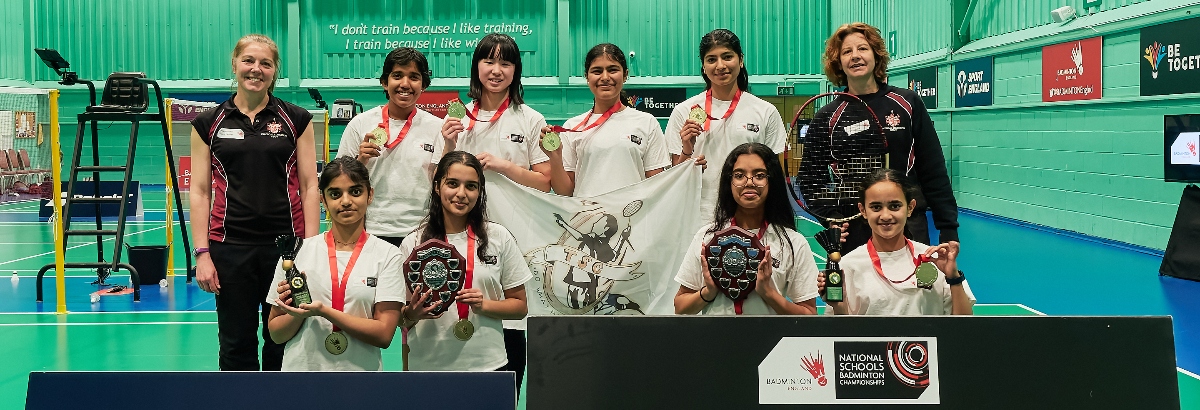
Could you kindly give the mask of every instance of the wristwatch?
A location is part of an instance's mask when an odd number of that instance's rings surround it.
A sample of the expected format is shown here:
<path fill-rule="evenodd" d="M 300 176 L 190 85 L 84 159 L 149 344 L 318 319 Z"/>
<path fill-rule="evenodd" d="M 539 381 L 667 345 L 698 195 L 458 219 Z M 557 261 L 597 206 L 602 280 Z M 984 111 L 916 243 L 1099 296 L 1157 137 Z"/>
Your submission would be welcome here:
<path fill-rule="evenodd" d="M 951 286 L 958 285 L 962 284 L 965 280 L 965 276 L 961 270 L 958 271 L 958 276 L 953 278 L 946 276 L 946 283 Z"/>
<path fill-rule="evenodd" d="M 200 254 L 207 253 L 209 252 L 209 248 L 205 247 L 201 247 L 203 248 L 195 248 L 192 253 L 194 258 L 195 257 L 199 257 Z"/>

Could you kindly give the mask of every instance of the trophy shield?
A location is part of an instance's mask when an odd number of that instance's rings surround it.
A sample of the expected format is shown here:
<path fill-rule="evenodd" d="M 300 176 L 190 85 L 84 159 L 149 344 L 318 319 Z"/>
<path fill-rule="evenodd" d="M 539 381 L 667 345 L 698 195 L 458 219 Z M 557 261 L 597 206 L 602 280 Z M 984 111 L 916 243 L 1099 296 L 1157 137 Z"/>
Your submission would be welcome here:
<path fill-rule="evenodd" d="M 765 254 L 763 247 L 755 235 L 737 226 L 732 226 L 716 233 L 706 246 L 704 256 L 707 260 L 711 276 L 718 289 L 729 298 L 735 301 L 745 300 L 754 290 L 757 282 L 758 266 Z"/>
<path fill-rule="evenodd" d="M 464 285 L 466 264 L 465 258 L 450 244 L 440 239 L 430 239 L 416 247 L 403 264 L 404 279 L 409 292 L 423 292 L 432 288 L 431 297 L 426 300 L 423 307 L 428 307 L 440 302 L 440 305 L 431 312 L 435 315 L 441 314 L 454 305 L 454 298 L 458 291 L 462 290 Z"/>

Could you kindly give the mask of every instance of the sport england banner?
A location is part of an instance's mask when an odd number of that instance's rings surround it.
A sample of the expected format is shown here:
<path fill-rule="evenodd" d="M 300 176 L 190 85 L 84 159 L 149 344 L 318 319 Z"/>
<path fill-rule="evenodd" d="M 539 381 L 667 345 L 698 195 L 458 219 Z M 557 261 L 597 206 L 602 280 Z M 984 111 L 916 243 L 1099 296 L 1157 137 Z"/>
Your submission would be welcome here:
<path fill-rule="evenodd" d="M 875 337 L 784 337 L 758 366 L 759 404 L 940 404 L 940 387 L 938 377 L 937 339 L 932 337 L 885 338 Z"/>
<path fill-rule="evenodd" d="M 992 91 L 993 85 L 993 61 L 991 56 L 959 62 L 954 65 L 954 75 L 955 93 L 954 97 L 955 107 L 989 106 L 993 104 L 993 95 Z"/>
<path fill-rule="evenodd" d="M 931 110 L 938 108 L 937 99 L 938 90 L 937 81 L 937 67 L 930 67 L 928 68 L 910 71 L 908 74 L 909 81 L 908 88 L 918 94 L 921 98 L 926 108 Z"/>
<path fill-rule="evenodd" d="M 1042 48 L 1042 97 L 1044 102 L 1079 100 L 1098 99 L 1102 97 L 1102 55 L 1103 37 L 1095 37 L 1087 39 L 1047 46 Z"/>
<path fill-rule="evenodd" d="M 533 279 L 525 284 L 530 315 L 623 315 L 674 314 L 673 298 L 680 286 L 674 279 L 689 241 L 700 228 L 698 208 L 702 169 L 686 162 L 644 181 L 612 192 L 589 198 L 566 197 L 545 193 L 517 184 L 499 174 L 487 173 L 488 212 L 490 219 L 505 226 L 513 233 L 533 273 Z"/>
<path fill-rule="evenodd" d="M 1200 40 L 1196 34 L 1200 29 L 1200 18 L 1190 19 L 1143 28 L 1140 33 L 1140 57 L 1141 75 L 1140 88 L 1142 96 L 1162 95 L 1200 92 Z"/>

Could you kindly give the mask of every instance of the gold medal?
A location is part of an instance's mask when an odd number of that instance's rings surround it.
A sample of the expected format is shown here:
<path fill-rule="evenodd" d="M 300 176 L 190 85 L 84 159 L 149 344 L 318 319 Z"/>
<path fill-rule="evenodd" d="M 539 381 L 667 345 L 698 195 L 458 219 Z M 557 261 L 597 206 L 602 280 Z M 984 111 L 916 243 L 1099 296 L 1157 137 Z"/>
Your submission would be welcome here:
<path fill-rule="evenodd" d="M 561 139 L 559 133 L 555 132 L 549 132 L 542 136 L 541 143 L 542 148 L 548 151 L 553 151 L 558 150 L 561 146 Z"/>
<path fill-rule="evenodd" d="M 938 269 L 930 262 L 920 263 L 915 272 L 917 287 L 925 289 L 931 289 L 938 276 Z"/>
<path fill-rule="evenodd" d="M 387 132 L 381 127 L 377 127 L 368 134 L 370 138 L 369 142 L 376 145 L 381 147 L 385 145 L 388 139 Z"/>
<path fill-rule="evenodd" d="M 704 109 L 697 105 L 692 108 L 689 114 L 689 119 L 697 123 L 702 124 L 708 119 L 708 114 Z"/>
<path fill-rule="evenodd" d="M 462 341 L 467 341 L 473 336 L 475 329 L 473 323 L 465 319 L 461 319 L 454 324 L 454 333 L 455 337 Z"/>
<path fill-rule="evenodd" d="M 447 116 L 453 118 L 462 119 L 466 114 L 466 110 L 465 106 L 462 102 L 458 100 L 454 100 L 449 103 L 447 107 Z"/>
<path fill-rule="evenodd" d="M 348 347 L 348 340 L 344 333 L 340 332 L 334 332 L 328 335 L 325 340 L 325 347 L 330 354 L 339 355 L 345 352 Z"/>

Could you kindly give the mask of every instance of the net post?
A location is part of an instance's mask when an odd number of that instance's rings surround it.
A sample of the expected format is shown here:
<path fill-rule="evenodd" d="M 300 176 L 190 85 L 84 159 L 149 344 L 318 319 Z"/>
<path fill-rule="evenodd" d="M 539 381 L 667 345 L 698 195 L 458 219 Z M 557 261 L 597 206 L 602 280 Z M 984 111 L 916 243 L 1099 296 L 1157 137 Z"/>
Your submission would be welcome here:
<path fill-rule="evenodd" d="M 164 166 L 166 175 L 165 184 L 165 200 L 166 204 L 165 209 L 166 240 L 167 250 L 167 268 L 166 277 L 168 283 L 173 283 L 174 273 L 174 243 L 173 239 L 174 227 L 174 214 L 173 210 L 174 202 L 174 192 L 177 188 L 172 184 L 172 179 L 170 162 L 175 159 L 168 157 L 167 162 Z M 172 132 L 173 132 L 172 112 L 173 98 L 167 98 L 163 100 L 165 105 L 164 120 L 167 125 L 167 133 L 166 138 L 167 144 L 173 144 Z"/>
<path fill-rule="evenodd" d="M 66 314 L 65 277 L 64 267 L 65 259 L 65 244 L 66 240 L 63 233 L 62 208 L 60 137 L 58 100 L 60 91 L 52 88 L 49 92 L 49 111 L 50 118 L 49 123 L 51 139 L 50 143 L 52 170 L 53 195 L 51 199 L 54 209 L 54 220 L 52 228 L 54 232 L 56 293 L 56 314 Z"/>

